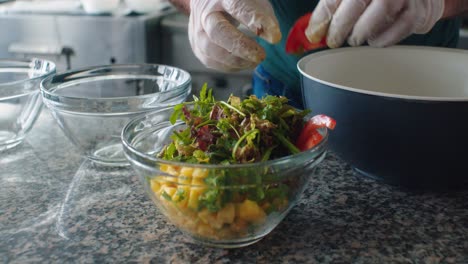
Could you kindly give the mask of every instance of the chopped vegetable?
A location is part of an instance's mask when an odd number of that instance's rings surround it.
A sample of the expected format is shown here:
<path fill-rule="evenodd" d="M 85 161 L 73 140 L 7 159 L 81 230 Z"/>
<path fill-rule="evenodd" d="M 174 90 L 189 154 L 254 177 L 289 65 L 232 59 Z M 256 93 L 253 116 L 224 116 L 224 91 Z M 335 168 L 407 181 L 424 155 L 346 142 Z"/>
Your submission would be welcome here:
<path fill-rule="evenodd" d="M 336 121 L 332 118 L 328 116 L 321 114 L 320 115 L 316 115 L 311 118 L 308 122 L 309 123 L 311 123 L 317 126 L 318 127 L 327 127 L 327 128 L 332 130 L 334 129 L 336 125 Z"/>
<path fill-rule="evenodd" d="M 327 127 L 329 129 L 333 130 L 336 125 L 336 121 L 332 118 L 328 116 L 324 115 L 316 115 L 309 120 L 304 126 L 296 142 L 296 146 L 302 151 L 307 150 L 317 145 L 324 137 L 316 130 L 323 127 Z"/>
<path fill-rule="evenodd" d="M 291 29 L 289 33 L 286 41 L 286 45 L 285 49 L 287 53 L 299 55 L 305 52 L 310 51 L 316 49 L 323 48 L 327 47 L 326 37 L 322 38 L 318 43 L 311 43 L 305 35 L 305 31 L 312 15 L 312 13 L 307 13 L 299 18 L 295 23 Z"/>
<path fill-rule="evenodd" d="M 178 119 L 182 119 L 186 124 L 186 129 L 175 131 L 172 137 L 173 141 L 158 155 L 165 159 L 192 163 L 211 164 L 228 164 L 251 163 L 273 159 L 297 153 L 299 150 L 294 143 L 304 124 L 304 118 L 310 112 L 306 110 L 298 110 L 287 104 L 288 99 L 284 97 L 269 96 L 259 99 L 253 95 L 243 100 L 238 97 L 231 95 L 227 102 L 223 101 L 216 101 L 205 84 L 200 93 L 200 97 L 195 97 L 194 102 L 181 104 L 174 108 L 174 112 L 170 119 L 173 124 Z"/>
<path fill-rule="evenodd" d="M 304 121 L 310 111 L 296 109 L 287 104 L 288 99 L 284 97 L 268 96 L 260 99 L 252 96 L 242 100 L 238 97 L 231 95 L 227 101 L 216 101 L 205 83 L 198 97 L 194 97 L 194 101 L 175 106 L 169 121 L 173 124 L 182 124 L 182 128 L 175 131 L 171 136 L 171 142 L 157 155 L 162 159 L 172 161 L 185 162 L 182 166 L 164 164 L 159 166 L 161 174 L 147 178 L 151 191 L 160 202 L 162 207 L 176 225 L 196 235 L 213 239 L 227 239 L 244 237 L 266 222 L 270 214 L 280 215 L 286 211 L 295 194 L 301 179 L 292 175 L 288 177 L 281 176 L 283 171 L 278 172 L 268 166 L 232 166 L 234 169 L 223 167 L 199 167 L 192 164 L 219 164 L 224 165 L 262 162 L 294 154 L 316 145 L 323 139 L 317 129 L 325 126 L 333 129 L 336 123 L 333 119 L 321 115 L 315 116 L 307 122 Z"/>

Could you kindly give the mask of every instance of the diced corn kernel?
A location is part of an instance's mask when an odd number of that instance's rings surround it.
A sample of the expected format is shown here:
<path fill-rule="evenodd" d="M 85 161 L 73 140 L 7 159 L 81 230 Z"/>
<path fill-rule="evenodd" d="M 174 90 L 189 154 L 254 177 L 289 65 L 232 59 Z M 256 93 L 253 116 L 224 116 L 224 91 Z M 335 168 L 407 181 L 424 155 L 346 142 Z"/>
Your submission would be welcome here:
<path fill-rule="evenodd" d="M 225 223 L 230 224 L 234 221 L 235 215 L 235 207 L 233 203 L 227 203 L 217 214 L 217 220 L 224 224 Z"/>
<path fill-rule="evenodd" d="M 238 208 L 239 209 L 239 213 L 238 213 L 240 218 L 249 222 L 260 223 L 264 221 L 266 216 L 265 212 L 259 206 L 255 201 L 252 201 L 247 199 L 243 203 L 242 202 Z"/>

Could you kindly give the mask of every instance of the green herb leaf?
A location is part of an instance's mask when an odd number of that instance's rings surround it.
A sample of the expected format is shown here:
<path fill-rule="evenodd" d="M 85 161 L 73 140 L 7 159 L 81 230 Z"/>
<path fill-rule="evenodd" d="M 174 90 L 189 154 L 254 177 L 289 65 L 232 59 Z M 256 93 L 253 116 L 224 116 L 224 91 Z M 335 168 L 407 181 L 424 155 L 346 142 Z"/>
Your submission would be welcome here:
<path fill-rule="evenodd" d="M 171 196 L 164 191 L 163 191 L 161 195 L 162 195 L 162 197 L 168 201 L 172 201 L 172 200 Z"/>
<path fill-rule="evenodd" d="M 174 125 L 179 117 L 182 115 L 183 104 L 179 104 L 175 106 L 174 105 L 174 110 L 170 117 L 169 121 Z"/>

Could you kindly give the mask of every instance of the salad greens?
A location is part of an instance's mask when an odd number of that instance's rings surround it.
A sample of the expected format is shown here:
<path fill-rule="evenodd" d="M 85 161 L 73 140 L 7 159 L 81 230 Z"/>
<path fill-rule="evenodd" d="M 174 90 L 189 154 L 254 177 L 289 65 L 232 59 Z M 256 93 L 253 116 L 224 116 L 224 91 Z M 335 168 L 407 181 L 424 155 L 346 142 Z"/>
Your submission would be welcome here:
<path fill-rule="evenodd" d="M 204 164 L 232 164 L 251 163 L 270 160 L 301 152 L 294 144 L 304 126 L 304 117 L 310 112 L 306 110 L 298 110 L 287 104 L 289 99 L 279 96 L 267 96 L 260 99 L 253 95 L 244 99 L 231 95 L 227 101 L 216 101 L 206 83 L 201 89 L 199 97 L 194 96 L 194 101 L 176 105 L 170 120 L 173 125 L 179 119 L 185 122 L 187 128 L 175 131 L 171 137 L 172 141 L 159 153 L 159 157 L 168 160 Z"/>
<path fill-rule="evenodd" d="M 161 162 L 158 169 L 162 174 L 148 179 L 150 188 L 162 205 L 166 213 L 174 223 L 195 236 L 218 240 L 226 240 L 243 238 L 264 232 L 265 224 L 286 212 L 297 198 L 305 183 L 309 166 L 303 167 L 296 163 L 291 166 L 285 161 L 274 164 L 260 162 L 275 159 L 303 151 L 319 143 L 322 138 L 317 129 L 324 126 L 334 127 L 335 121 L 323 115 L 304 121 L 309 111 L 298 110 L 288 104 L 288 99 L 284 97 L 268 96 L 261 98 L 250 96 L 244 99 L 231 95 L 227 101 L 218 101 L 214 99 L 212 92 L 205 83 L 198 97 L 194 96 L 194 101 L 175 105 L 169 121 L 177 127 L 170 136 L 170 142 L 158 153 L 158 157 L 165 160 L 182 162 L 183 163 Z M 243 164 L 253 164 L 246 166 L 201 166 L 197 164 L 216 164 L 220 165 Z"/>

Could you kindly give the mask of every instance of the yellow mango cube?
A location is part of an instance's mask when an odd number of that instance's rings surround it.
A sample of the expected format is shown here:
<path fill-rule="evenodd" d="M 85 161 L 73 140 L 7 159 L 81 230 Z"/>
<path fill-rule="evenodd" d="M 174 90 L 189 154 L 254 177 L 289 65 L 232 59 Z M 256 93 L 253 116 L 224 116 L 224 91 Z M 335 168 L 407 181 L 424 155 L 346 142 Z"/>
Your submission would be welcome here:
<path fill-rule="evenodd" d="M 168 169 L 169 165 L 163 164 L 164 165 L 160 165 L 160 169 L 162 172 L 166 172 Z"/>
<path fill-rule="evenodd" d="M 179 184 L 188 186 L 189 185 L 193 182 L 192 181 L 191 177 L 185 176 L 179 176 L 177 179 L 177 180 Z"/>
<path fill-rule="evenodd" d="M 216 214 L 211 212 L 207 209 L 206 208 L 198 212 L 198 216 L 201 221 L 206 224 L 208 224 L 216 219 Z"/>
<path fill-rule="evenodd" d="M 206 178 L 208 174 L 208 170 L 199 168 L 195 168 L 193 171 L 192 178 L 192 185 L 198 186 L 202 186 L 205 185 L 204 179 Z"/>
<path fill-rule="evenodd" d="M 198 214 L 199 219 L 201 219 L 203 223 L 210 225 L 211 227 L 215 229 L 219 229 L 222 228 L 223 224 L 224 223 L 217 218 L 217 214 L 211 212 L 206 208 L 201 211 Z"/>
<path fill-rule="evenodd" d="M 208 170 L 206 169 L 198 168 L 194 168 L 192 175 L 192 177 L 199 178 L 206 178 L 208 174 Z"/>
<path fill-rule="evenodd" d="M 167 173 L 171 175 L 174 175 L 175 176 L 179 174 L 179 173 L 176 167 L 170 166 L 168 166 L 168 168 L 166 172 Z"/>
<path fill-rule="evenodd" d="M 204 178 L 197 178 L 193 177 L 192 180 L 192 185 L 197 186 L 203 186 L 205 185 Z"/>
<path fill-rule="evenodd" d="M 235 232 L 238 233 L 242 234 L 246 232 L 248 225 L 248 224 L 245 220 L 238 218 L 230 225 L 230 229 Z"/>
<path fill-rule="evenodd" d="M 209 237 L 213 237 L 215 234 L 215 230 L 207 224 L 200 222 L 197 228 L 197 233 L 202 236 Z"/>
<path fill-rule="evenodd" d="M 195 168 L 187 167 L 182 167 L 180 170 L 180 174 L 181 176 L 192 177 L 192 176 L 194 169 Z"/>
<path fill-rule="evenodd" d="M 155 193 L 158 193 L 161 187 L 161 184 L 155 179 L 151 179 L 150 182 L 150 186 L 151 190 Z"/>
<path fill-rule="evenodd" d="M 173 193 L 172 200 L 180 207 L 185 208 L 187 205 L 188 201 L 188 197 L 190 193 L 190 188 L 188 187 L 181 187 L 179 186 L 174 194 Z"/>
<path fill-rule="evenodd" d="M 161 188 L 161 198 L 166 199 L 168 198 L 166 197 L 173 197 L 175 193 L 178 190 L 174 187 L 166 185 L 162 185 Z"/>
<path fill-rule="evenodd" d="M 224 223 L 229 224 L 233 223 L 235 216 L 235 207 L 233 203 L 227 203 L 217 214 L 217 220 L 224 224 Z"/>
<path fill-rule="evenodd" d="M 204 192 L 205 189 L 203 188 L 197 187 L 194 187 L 190 188 L 190 193 L 187 206 L 192 209 L 197 210 L 198 208 L 199 203 L 199 199 L 200 195 Z"/>
<path fill-rule="evenodd" d="M 239 211 L 238 214 L 240 218 L 246 221 L 256 223 L 261 223 L 265 220 L 266 216 L 266 215 L 262 208 L 254 201 L 252 201 L 247 199 L 237 207 Z"/>

